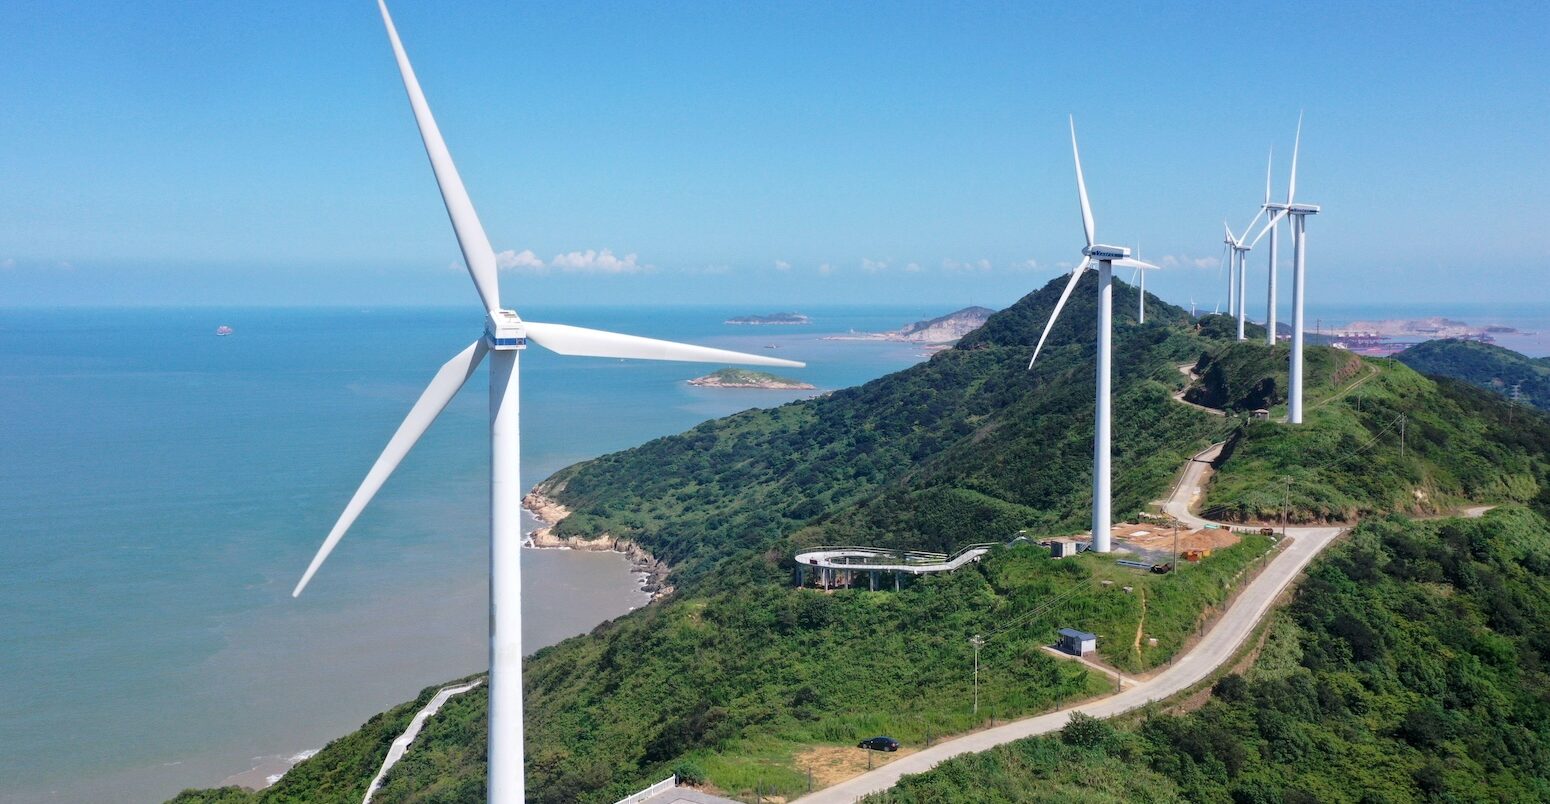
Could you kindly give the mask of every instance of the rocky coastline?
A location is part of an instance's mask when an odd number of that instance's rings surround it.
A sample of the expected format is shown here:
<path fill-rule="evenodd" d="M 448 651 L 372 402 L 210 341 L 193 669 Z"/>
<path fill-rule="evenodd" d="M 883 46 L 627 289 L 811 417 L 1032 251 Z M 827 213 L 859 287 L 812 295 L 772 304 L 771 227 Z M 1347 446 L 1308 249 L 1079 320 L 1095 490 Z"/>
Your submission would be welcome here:
<path fill-rule="evenodd" d="M 532 547 L 542 549 L 564 549 L 619 552 L 625 555 L 632 565 L 632 572 L 641 575 L 641 589 L 655 601 L 672 593 L 675 589 L 666 581 L 671 568 L 639 545 L 629 539 L 617 538 L 605 533 L 593 539 L 566 538 L 555 534 L 555 526 L 572 512 L 562 504 L 535 488 L 523 500 L 523 507 L 543 524 L 528 535 Z"/>

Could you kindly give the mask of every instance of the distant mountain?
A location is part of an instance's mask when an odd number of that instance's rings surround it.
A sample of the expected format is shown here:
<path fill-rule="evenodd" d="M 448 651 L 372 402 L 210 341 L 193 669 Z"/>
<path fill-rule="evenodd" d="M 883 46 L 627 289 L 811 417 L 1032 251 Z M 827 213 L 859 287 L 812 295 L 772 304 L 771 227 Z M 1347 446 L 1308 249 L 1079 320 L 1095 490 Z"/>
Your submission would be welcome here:
<path fill-rule="evenodd" d="M 1470 340 L 1442 339 L 1423 342 L 1395 355 L 1396 359 L 1421 373 L 1449 377 L 1492 390 L 1510 397 L 1516 388 L 1521 401 L 1543 410 L 1550 410 L 1550 358 L 1534 359 L 1502 347 Z"/>
<path fill-rule="evenodd" d="M 977 306 L 971 306 L 939 317 L 918 321 L 892 331 L 876 333 L 860 333 L 854 332 L 845 335 L 829 336 L 830 340 L 880 340 L 926 344 L 950 344 L 979 329 L 996 311 Z"/>
<path fill-rule="evenodd" d="M 983 325 L 995 311 L 984 307 L 972 306 L 936 318 L 915 322 L 891 333 L 901 340 L 925 343 L 943 343 L 955 341 Z"/>
<path fill-rule="evenodd" d="M 811 323 L 811 319 L 804 314 L 793 312 L 779 312 L 766 315 L 755 315 L 739 316 L 727 319 L 723 323 L 738 325 L 801 325 Z"/>

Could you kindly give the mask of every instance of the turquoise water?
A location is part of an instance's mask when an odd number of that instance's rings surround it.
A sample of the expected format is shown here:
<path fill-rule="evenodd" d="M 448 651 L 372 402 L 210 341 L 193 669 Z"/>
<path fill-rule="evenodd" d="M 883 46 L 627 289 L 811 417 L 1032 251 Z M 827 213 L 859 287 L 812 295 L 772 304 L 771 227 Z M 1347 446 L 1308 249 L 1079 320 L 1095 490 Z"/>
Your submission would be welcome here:
<path fill-rule="evenodd" d="M 79 311 L 0 310 L 0 770 L 0 801 L 160 801 L 183 787 L 211 785 L 273 757 L 315 748 L 429 685 L 485 667 L 487 396 L 481 371 L 403 464 L 299 601 L 288 592 L 374 458 L 436 368 L 478 335 L 482 321 L 467 310 L 132 309 Z M 528 486 L 569 463 L 643 442 L 746 407 L 776 405 L 808 394 L 695 388 L 683 382 L 716 367 L 564 358 L 533 348 L 523 358 L 524 480 Z M 903 344 L 820 340 L 821 333 L 885 329 L 948 310 L 927 308 L 806 309 L 816 320 L 807 327 L 734 327 L 721 323 L 728 316 L 774 310 L 686 308 L 644 312 L 592 308 L 522 311 L 526 316 L 808 360 L 811 368 L 788 372 L 827 390 L 852 385 L 921 360 L 917 349 Z M 529 650 L 581 632 L 644 601 L 619 555 L 527 550 L 524 639 Z M 236 329 L 232 337 L 213 336 L 221 323 Z"/>

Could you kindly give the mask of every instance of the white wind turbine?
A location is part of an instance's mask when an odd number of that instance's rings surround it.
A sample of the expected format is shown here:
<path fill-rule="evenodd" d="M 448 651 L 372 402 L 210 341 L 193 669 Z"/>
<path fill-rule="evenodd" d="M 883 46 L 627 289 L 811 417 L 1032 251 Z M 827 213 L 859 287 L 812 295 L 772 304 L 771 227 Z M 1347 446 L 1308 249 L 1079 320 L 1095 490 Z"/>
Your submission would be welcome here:
<path fill-rule="evenodd" d="M 409 451 L 488 355 L 490 363 L 490 547 L 488 801 L 503 804 L 521 802 L 525 799 L 522 702 L 520 469 L 519 388 L 518 358 L 529 340 L 562 355 L 790 366 L 803 366 L 798 362 L 563 325 L 526 321 L 500 305 L 496 258 L 431 113 L 384 2 L 379 0 L 379 8 L 424 145 L 466 264 L 487 315 L 482 336 L 439 369 L 362 482 L 292 593 L 299 595 L 351 525 Z"/>
<path fill-rule="evenodd" d="M 1236 318 L 1237 331 L 1236 340 L 1244 340 L 1246 323 L 1245 306 L 1245 297 L 1246 275 L 1245 271 L 1246 255 L 1249 248 L 1243 244 L 1242 238 L 1234 235 L 1224 220 L 1225 243 L 1229 254 L 1229 272 L 1232 279 L 1230 283 L 1230 306 Z"/>
<path fill-rule="evenodd" d="M 1059 315 L 1085 270 L 1094 262 L 1098 262 L 1098 280 L 1095 425 L 1093 460 L 1092 550 L 1101 553 L 1110 552 L 1111 520 L 1110 471 L 1111 455 L 1111 389 L 1112 323 L 1112 270 L 1115 266 L 1156 270 L 1155 265 L 1129 258 L 1129 248 L 1096 244 L 1094 223 L 1083 176 L 1072 118 L 1070 127 L 1082 221 L 1086 243 L 1082 260 L 1073 271 L 1043 331 L 1029 364 L 1032 368 Z"/>
<path fill-rule="evenodd" d="M 1300 425 L 1303 421 L 1303 359 L 1306 237 L 1306 217 L 1320 213 L 1321 208 L 1317 205 L 1295 203 L 1296 174 L 1302 118 L 1300 113 L 1293 152 L 1286 204 L 1273 206 L 1267 203 L 1264 208 L 1276 210 L 1254 242 L 1268 232 L 1272 232 L 1271 265 L 1274 276 L 1276 235 L 1275 230 L 1280 220 L 1288 215 L 1292 216 L 1292 228 L 1294 269 L 1293 286 L 1293 316 L 1288 388 L 1288 422 Z"/>
<path fill-rule="evenodd" d="M 1137 324 L 1145 324 L 1145 276 L 1148 268 L 1142 266 L 1150 265 L 1139 261 L 1140 248 L 1138 243 L 1136 250 L 1136 265 L 1132 277 L 1132 284 L 1138 288 L 1138 311 Z"/>

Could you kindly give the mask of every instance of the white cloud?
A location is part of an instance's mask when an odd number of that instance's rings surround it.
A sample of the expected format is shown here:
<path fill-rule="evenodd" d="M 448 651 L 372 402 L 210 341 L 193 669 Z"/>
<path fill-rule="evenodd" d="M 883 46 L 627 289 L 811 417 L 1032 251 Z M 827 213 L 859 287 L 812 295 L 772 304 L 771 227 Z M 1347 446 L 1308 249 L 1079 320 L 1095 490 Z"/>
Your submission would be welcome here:
<path fill-rule="evenodd" d="M 834 270 L 833 266 L 829 263 L 825 262 L 818 267 L 818 273 L 824 276 L 828 276 L 832 274 Z"/>
<path fill-rule="evenodd" d="M 1159 266 L 1165 268 L 1176 268 L 1180 267 L 1202 269 L 1212 269 L 1217 268 L 1221 260 L 1217 257 L 1195 257 L 1187 255 L 1165 255 L 1156 261 Z"/>
<path fill-rule="evenodd" d="M 886 270 L 889 266 L 889 262 L 885 260 L 874 260 L 867 258 L 862 258 L 861 265 L 863 271 L 874 274 Z"/>
<path fill-rule="evenodd" d="M 911 273 L 918 273 L 922 271 L 922 266 L 916 262 L 909 262 L 904 268 L 905 271 Z"/>
<path fill-rule="evenodd" d="M 585 251 L 574 251 L 557 255 L 551 261 L 552 266 L 564 272 L 618 274 L 641 272 L 652 267 L 638 262 L 638 255 L 634 253 L 627 254 L 622 257 L 616 256 L 609 248 L 598 251 L 589 249 Z"/>
<path fill-rule="evenodd" d="M 973 261 L 959 261 L 951 258 L 942 260 L 942 267 L 944 271 L 952 273 L 973 272 L 988 272 L 992 269 L 989 259 L 981 259 Z"/>
<path fill-rule="evenodd" d="M 495 254 L 498 268 L 503 269 L 521 269 L 533 271 L 541 271 L 546 267 L 544 261 L 528 248 L 518 252 L 508 249 Z"/>
<path fill-rule="evenodd" d="M 780 260 L 778 259 L 774 261 L 774 266 L 775 270 L 785 272 L 791 270 L 791 263 L 785 260 Z"/>
<path fill-rule="evenodd" d="M 1039 269 L 1039 264 L 1037 260 L 1033 258 L 1012 263 L 1011 268 L 1015 271 L 1035 271 Z"/>

